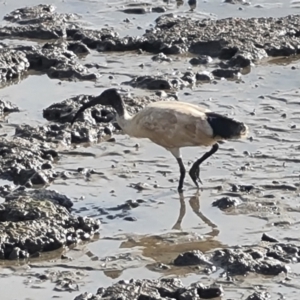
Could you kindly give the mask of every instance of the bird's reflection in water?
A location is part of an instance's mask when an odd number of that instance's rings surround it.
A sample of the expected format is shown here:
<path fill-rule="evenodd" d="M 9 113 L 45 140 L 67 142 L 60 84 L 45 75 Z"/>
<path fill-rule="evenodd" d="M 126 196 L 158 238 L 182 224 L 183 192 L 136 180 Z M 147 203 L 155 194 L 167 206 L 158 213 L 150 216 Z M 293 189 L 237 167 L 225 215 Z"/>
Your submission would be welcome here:
<path fill-rule="evenodd" d="M 212 231 L 208 234 L 212 237 L 214 237 L 218 235 L 219 234 L 219 230 L 216 225 L 201 213 L 200 208 L 200 194 L 198 190 L 194 195 L 190 197 L 189 202 L 190 206 L 195 214 L 206 224 L 212 228 Z M 184 195 L 183 193 L 179 193 L 180 209 L 178 218 L 172 229 L 181 230 L 182 230 L 181 224 L 184 217 L 186 213 L 186 205 Z"/>
<path fill-rule="evenodd" d="M 103 273 L 108 277 L 112 279 L 114 279 L 118 278 L 122 275 L 123 271 L 121 270 L 104 270 Z"/>
<path fill-rule="evenodd" d="M 183 192 L 179 194 L 179 200 L 180 204 L 179 213 L 177 220 L 171 229 L 161 234 L 148 234 L 144 235 L 134 234 L 128 235 L 127 239 L 122 241 L 119 247 L 121 249 L 135 249 L 141 252 L 142 257 L 153 261 L 145 266 L 149 271 L 157 271 L 162 272 L 166 275 L 178 275 L 182 276 L 190 273 L 190 268 L 177 268 L 169 264 L 181 253 L 194 250 L 199 250 L 205 253 L 214 249 L 225 247 L 222 243 L 215 238 L 219 233 L 217 226 L 200 212 L 200 194 L 198 192 L 187 198 L 189 205 L 187 205 Z M 186 214 L 186 210 L 191 207 L 194 214 L 201 219 L 201 223 L 204 223 L 212 229 L 204 234 L 204 238 L 199 239 L 198 234 L 195 235 L 195 230 L 191 230 L 188 228 L 182 230 L 182 222 Z M 170 267 L 166 269 L 161 269 L 157 264 L 166 264 Z"/>

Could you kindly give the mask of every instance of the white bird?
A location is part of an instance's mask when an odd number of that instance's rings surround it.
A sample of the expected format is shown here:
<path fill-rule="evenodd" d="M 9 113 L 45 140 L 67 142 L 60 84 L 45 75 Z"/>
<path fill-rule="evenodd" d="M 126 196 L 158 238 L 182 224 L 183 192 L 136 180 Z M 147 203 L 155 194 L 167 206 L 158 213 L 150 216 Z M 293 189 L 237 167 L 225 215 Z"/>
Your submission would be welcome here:
<path fill-rule="evenodd" d="M 171 152 L 179 164 L 180 172 L 178 191 L 182 192 L 183 188 L 183 184 L 186 172 L 182 159 L 180 148 L 192 146 L 212 146 L 211 150 L 206 153 L 199 159 L 195 161 L 188 173 L 195 184 L 199 189 L 198 181 L 202 183 L 200 176 L 200 165 L 219 149 L 218 141 L 233 139 L 239 139 L 245 137 L 248 132 L 248 127 L 243 123 L 230 118 L 210 111 L 205 108 L 192 104 L 183 102 L 161 101 L 150 104 L 142 110 L 133 116 L 129 114 L 121 97 L 117 89 L 112 88 L 106 90 L 101 94 L 93 98 L 88 102 L 82 105 L 73 118 L 71 124 L 72 125 L 81 113 L 88 108 L 99 104 L 112 106 L 116 112 L 116 120 L 124 133 L 132 137 L 141 138 L 147 138 Z"/>

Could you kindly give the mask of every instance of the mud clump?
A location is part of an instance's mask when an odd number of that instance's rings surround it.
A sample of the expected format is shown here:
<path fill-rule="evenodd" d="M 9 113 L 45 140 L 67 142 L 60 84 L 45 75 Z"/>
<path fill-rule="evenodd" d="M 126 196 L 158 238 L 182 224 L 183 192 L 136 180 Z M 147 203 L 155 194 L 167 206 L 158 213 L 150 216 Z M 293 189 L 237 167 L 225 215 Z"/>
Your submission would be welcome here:
<path fill-rule="evenodd" d="M 0 38 L 23 38 L 45 40 L 55 39 L 56 42 L 34 47 L 22 46 L 9 48 L 5 47 L 0 49 L 0 63 L 4 61 L 0 80 L 7 80 L 18 76 L 30 69 L 44 72 L 51 78 L 66 80 L 97 80 L 101 75 L 97 72 L 93 72 L 77 61 L 78 56 L 90 54 L 90 49 L 94 49 L 100 52 L 111 51 L 144 51 L 159 54 L 152 59 L 160 62 L 173 60 L 165 55 L 174 55 L 189 52 L 198 56 L 190 60 L 191 65 L 206 64 L 211 62 L 213 58 L 221 58 L 218 69 L 213 70 L 211 74 L 198 74 L 192 77 L 172 78 L 145 76 L 138 76 L 130 81 L 122 83 L 134 87 L 152 90 L 165 90 L 178 89 L 198 81 L 208 82 L 214 78 L 241 79 L 240 69 L 247 68 L 255 61 L 270 56 L 286 56 L 298 54 L 299 38 L 298 30 L 300 23 L 300 16 L 290 16 L 279 18 L 264 18 L 238 19 L 232 18 L 217 20 L 194 20 L 169 14 L 164 15 L 156 19 L 156 27 L 146 31 L 142 37 L 120 37 L 113 29 L 107 28 L 96 30 L 82 28 L 76 22 L 78 18 L 75 14 L 60 14 L 55 12 L 55 7 L 51 5 L 40 5 L 31 7 L 27 7 L 16 10 L 5 16 L 5 20 L 19 25 L 0 27 Z M 286 34 L 281 34 L 284 26 Z"/>
<path fill-rule="evenodd" d="M 0 100 L 0 116 L 2 116 L 6 115 L 10 113 L 17 112 L 21 111 L 20 110 L 17 106 L 9 101 L 5 101 L 1 99 Z"/>
<path fill-rule="evenodd" d="M 14 141 L 9 141 L 4 138 L 0 139 L 0 155 L 1 159 L 0 166 L 0 178 L 3 179 L 12 181 L 16 184 L 33 186 L 31 185 L 45 185 L 58 176 L 51 166 L 51 161 L 58 156 L 57 152 L 35 141 L 34 145 L 31 141 L 29 141 L 17 137 L 12 140 Z"/>
<path fill-rule="evenodd" d="M 183 17 L 179 17 L 172 14 L 166 14 L 156 19 L 156 25 L 152 30 L 147 30 L 142 37 L 121 37 L 113 30 L 108 28 L 97 30 L 85 29 L 76 24 L 77 16 L 73 14 L 60 14 L 55 12 L 55 7 L 50 5 L 40 5 L 18 9 L 5 16 L 5 20 L 19 24 L 19 26 L 8 26 L 0 27 L 0 37 L 39 39 L 57 39 L 64 38 L 70 41 L 79 41 L 91 49 L 95 49 L 99 51 L 128 51 L 141 50 L 157 54 L 180 54 L 189 52 L 201 57 L 219 58 L 228 62 L 223 68 L 244 68 L 250 66 L 252 62 L 270 56 L 289 56 L 299 53 L 299 34 L 300 16 L 291 16 L 276 18 L 253 18 L 249 19 L 233 18 L 214 20 L 209 19 L 199 20 Z M 211 59 L 192 59 L 191 64 L 208 63 Z M 130 8 L 126 12 L 146 12 L 146 8 Z M 285 34 L 282 34 L 282 28 L 285 28 Z M 155 11 L 164 12 L 163 8 Z"/>
<path fill-rule="evenodd" d="M 139 88 L 151 90 L 170 90 L 176 88 L 180 88 L 185 86 L 188 85 L 181 80 L 177 78 L 172 79 L 168 79 L 163 77 L 149 76 L 138 76 L 130 81 L 121 83 L 124 84 L 129 85 L 136 88 Z"/>
<path fill-rule="evenodd" d="M 36 6 L 19 8 L 4 16 L 4 20 L 14 23 L 17 23 L 21 25 L 37 24 L 49 22 L 50 23 L 58 22 L 63 24 L 78 19 L 78 17 L 74 14 L 59 14 L 55 12 L 55 6 L 51 5 L 41 4 Z"/>
<path fill-rule="evenodd" d="M 156 19 L 156 27 L 148 31 L 140 38 L 134 37 L 129 37 L 121 38 L 117 37 L 103 40 L 101 45 L 97 48 L 100 51 L 126 51 L 141 50 L 157 54 L 161 52 L 165 54 L 169 54 L 174 55 L 189 52 L 200 56 L 204 55 L 228 61 L 228 66 L 235 67 L 246 67 L 257 60 L 270 56 L 289 56 L 299 53 L 298 48 L 299 45 L 298 30 L 300 23 L 300 16 L 290 16 L 278 18 L 253 18 L 249 19 L 231 18 L 216 20 L 207 19 L 201 20 L 192 20 L 191 18 L 179 17 L 172 14 L 167 14 Z M 284 25 L 286 34 L 282 35 L 282 29 Z M 272 35 L 268 34 L 272 31 Z"/>
<path fill-rule="evenodd" d="M 29 47 L 24 46 L 20 46 L 16 48 L 18 51 L 22 51 L 25 55 L 30 65 L 28 69 L 44 72 L 51 78 L 62 79 L 67 79 L 94 80 L 101 76 L 97 73 L 91 73 L 89 69 L 77 62 L 77 53 L 81 54 L 81 55 L 89 53 L 89 49 L 83 44 L 79 42 L 57 42 L 53 43 L 47 43 L 40 47 L 33 46 Z"/>
<path fill-rule="evenodd" d="M 274 244 L 259 246 L 244 246 L 226 249 L 216 250 L 211 253 L 204 254 L 199 251 L 192 251 L 180 254 L 174 261 L 174 265 L 179 266 L 191 266 L 196 265 L 213 266 L 223 268 L 230 276 L 242 275 L 246 275 L 251 272 L 259 274 L 275 276 L 281 273 L 287 273 L 291 270 L 286 264 L 300 262 L 299 256 L 300 252 L 300 247 L 292 244 L 274 243 Z"/>
<path fill-rule="evenodd" d="M 60 193 L 54 190 L 38 189 L 28 189 L 25 187 L 21 186 L 17 188 L 12 187 L 14 186 L 7 185 L 5 186 L 0 186 L 0 193 L 1 197 L 5 198 L 6 203 L 7 202 L 15 200 L 18 200 L 19 198 L 28 197 L 33 200 L 38 201 L 41 199 L 53 202 L 54 204 L 62 206 L 69 210 L 72 208 L 73 204 L 72 200 L 67 196 Z"/>
<path fill-rule="evenodd" d="M 204 286 L 198 282 L 194 283 L 187 287 L 184 286 L 180 279 L 143 280 L 133 280 L 125 281 L 122 280 L 115 284 L 107 288 L 99 288 L 96 295 L 85 293 L 74 298 L 74 300 L 95 299 L 168 299 L 172 298 L 173 299 L 184 300 L 193 299 L 197 300 L 202 298 L 209 299 L 222 296 L 223 292 L 222 288 L 218 286 Z"/>
<path fill-rule="evenodd" d="M 298 53 L 297 46 L 297 36 L 300 20 L 300 16 L 290 16 L 278 18 L 253 18 L 249 19 L 231 18 L 216 20 L 211 20 L 207 19 L 201 20 L 193 20 L 189 18 L 181 17 L 177 17 L 173 15 L 166 15 L 159 17 L 156 21 L 156 26 L 152 31 L 148 31 L 144 36 L 149 40 L 159 40 L 169 47 L 176 45 L 182 48 L 187 47 L 189 52 L 199 55 L 208 55 L 212 57 L 218 57 L 226 60 L 235 59 L 237 55 L 243 56 L 247 59 L 255 60 L 270 56 L 286 56 Z M 282 36 L 282 26 L 285 26 L 286 34 Z M 268 34 L 272 31 L 272 35 Z M 164 49 L 161 50 L 165 53 Z"/>
<path fill-rule="evenodd" d="M 24 139 L 31 141 L 36 140 L 39 142 L 44 142 L 48 143 L 54 147 L 58 145 L 71 145 L 71 134 L 69 129 L 68 131 L 68 126 L 61 124 L 49 124 L 51 125 L 38 126 L 24 125 L 20 125 L 16 127 L 15 132 L 15 136 Z M 49 155 L 47 159 L 53 160 Z"/>
<path fill-rule="evenodd" d="M 20 77 L 22 75 L 28 70 L 30 64 L 26 56 L 22 51 L 18 51 L 13 49 L 5 48 L 0 48 L 0 82 L 6 81 L 9 80 Z"/>
<path fill-rule="evenodd" d="M 203 65 L 211 63 L 213 60 L 210 56 L 206 55 L 200 55 L 202 56 L 192 58 L 189 62 L 190 64 L 195 66 L 198 65 Z"/>
<path fill-rule="evenodd" d="M 237 206 L 242 203 L 241 202 L 241 201 L 236 198 L 227 197 L 223 197 L 217 200 L 212 203 L 212 206 L 217 207 L 221 210 L 226 210 Z"/>
<path fill-rule="evenodd" d="M 254 293 L 248 297 L 247 298 L 246 300 L 267 300 L 271 298 L 271 295 L 267 292 L 256 292 Z"/>
<path fill-rule="evenodd" d="M 209 262 L 206 257 L 202 252 L 198 250 L 193 250 L 195 251 L 186 252 L 182 254 L 179 255 L 174 261 L 174 265 L 179 266 L 195 265 L 204 264 L 212 265 L 213 264 Z"/>
<path fill-rule="evenodd" d="M 67 38 L 74 41 L 78 41 L 82 40 L 84 44 L 93 49 L 97 48 L 97 43 L 102 41 L 106 38 L 114 38 L 118 36 L 118 34 L 112 30 L 107 28 L 100 30 L 91 30 L 83 29 L 74 23 L 80 18 L 75 14 L 58 13 L 54 11 L 57 9 L 52 5 L 45 5 L 41 4 L 36 6 L 22 8 L 15 10 L 4 17 L 5 20 L 10 22 L 19 24 L 21 26 L 6 26 L 0 27 L 0 37 L 19 38 L 24 38 L 44 40 Z"/>
<path fill-rule="evenodd" d="M 39 200 L 34 200 L 29 197 L 21 197 L 21 198 L 0 204 L 0 259 L 19 259 L 26 258 L 31 256 L 36 257 L 42 252 L 52 251 L 62 247 L 78 243 L 78 242 L 90 240 L 94 234 L 98 232 L 100 227 L 100 221 L 89 218 L 77 217 L 70 214 L 66 208 L 60 205 L 56 205 L 51 201 L 41 199 Z"/>

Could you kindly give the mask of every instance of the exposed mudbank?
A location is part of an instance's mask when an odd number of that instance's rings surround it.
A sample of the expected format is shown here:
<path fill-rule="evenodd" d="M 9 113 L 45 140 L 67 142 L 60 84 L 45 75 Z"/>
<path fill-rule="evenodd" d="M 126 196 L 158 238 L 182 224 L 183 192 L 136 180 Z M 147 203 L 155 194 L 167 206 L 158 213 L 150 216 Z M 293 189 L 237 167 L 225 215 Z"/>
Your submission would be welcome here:
<path fill-rule="evenodd" d="M 52 5 L 40 5 L 16 10 L 5 16 L 6 25 L 0 27 L 0 51 L 0 82 L 24 78 L 37 71 L 57 81 L 57 89 L 68 87 L 69 81 L 77 81 L 82 90 L 64 92 L 39 109 L 39 126 L 3 119 L 16 131 L 0 141 L 0 178 L 15 183 L 0 186 L 0 195 L 5 201 L 0 207 L 0 259 L 9 260 L 39 257 L 43 253 L 93 240 L 100 229 L 100 219 L 108 237 L 97 244 L 88 244 L 87 251 L 79 248 L 45 263 L 29 262 L 31 268 L 47 268 L 46 274 L 36 273 L 30 275 L 41 283 L 48 280 L 55 281 L 55 290 L 82 293 L 83 276 L 78 270 L 95 272 L 95 285 L 99 276 L 149 278 L 143 273 L 133 273 L 138 268 L 156 278 L 162 275 L 194 276 L 200 281 L 192 285 L 184 284 L 178 279 L 120 281 L 114 285 L 110 282 L 93 294 L 83 293 L 75 299 L 109 299 L 113 297 L 168 299 L 194 299 L 219 297 L 224 293 L 227 298 L 237 297 L 228 294 L 230 285 L 240 286 L 239 277 L 251 283 L 251 275 L 263 280 L 277 280 L 282 276 L 288 281 L 297 272 L 300 252 L 297 238 L 279 238 L 275 229 L 297 229 L 299 178 L 296 166 L 298 162 L 298 91 L 278 92 L 265 92 L 273 75 L 256 72 L 251 81 L 241 80 L 241 74 L 249 73 L 253 64 L 260 64 L 265 58 L 280 56 L 292 57 L 299 52 L 299 16 L 243 19 L 195 20 L 192 13 L 185 17 L 164 13 L 171 8 L 167 4 L 154 6 L 144 4 L 120 6 L 116 11 L 126 14 L 122 25 L 135 26 L 135 15 L 163 13 L 142 36 L 123 36 L 120 28 L 111 28 L 106 24 L 101 24 L 100 29 L 87 29 L 77 14 L 57 13 Z M 98 105 L 85 111 L 71 128 L 70 122 L 80 106 L 108 85 L 124 89 L 122 95 L 127 109 L 132 115 L 153 101 L 175 101 L 182 99 L 230 114 L 241 115 L 251 128 L 251 137 L 240 144 L 222 144 L 219 153 L 202 168 L 206 176 L 200 201 L 197 195 L 187 201 L 172 191 L 177 179 L 177 170 L 164 152 L 145 154 L 147 142 L 128 141 L 114 120 L 115 112 L 109 107 Z M 21 110 L 11 102 L 0 98 L 0 115 L 4 116 Z M 268 299 L 268 292 L 251 290 L 243 299 Z M 218 285 L 209 286 L 211 281 L 226 278 L 225 291 Z M 196 150 L 184 156 L 189 165 L 199 154 Z M 72 260 L 71 256 L 82 251 L 86 260 Z M 142 242 L 134 236 L 139 230 L 147 232 Z M 52 268 L 73 268 L 76 272 L 57 271 L 51 273 Z M 254 90 L 262 87 L 260 96 L 249 93 L 249 86 Z M 119 234 L 125 239 L 112 249 L 105 244 L 121 241 Z M 17 104 L 29 112 L 30 107 L 20 93 L 24 105 Z M 188 207 L 189 202 L 193 212 L 182 222 Z M 173 214 L 180 199 L 178 220 Z M 247 90 L 248 94 L 235 94 L 235 89 Z M 223 77 L 230 80 L 224 90 Z M 261 240 L 257 245 L 252 242 L 254 236 Z M 156 232 L 167 231 L 165 235 L 153 234 L 154 228 Z M 282 89 L 273 82 L 272 89 Z M 242 1 L 226 1 L 243 5 Z M 83 91 L 87 86 L 96 90 Z M 198 218 L 194 225 L 191 215 Z M 209 212 L 209 217 L 203 216 L 203 211 Z M 297 66 L 290 71 L 297 74 Z M 88 152 L 80 144 L 88 145 Z M 278 76 L 280 81 L 285 82 L 283 76 Z M 107 62 L 102 65 L 102 55 Z M 143 255 L 136 255 L 137 248 Z M 20 43 L 25 38 L 29 43 Z M 260 65 L 255 71 L 264 69 Z"/>
<path fill-rule="evenodd" d="M 51 201 L 44 199 L 35 200 L 28 197 L 22 197 L 0 204 L 0 231 L 1 235 L 0 254 L 1 259 L 13 259 L 33 257 L 38 257 L 41 252 L 51 251 L 83 241 L 91 240 L 100 227 L 100 221 L 89 218 L 77 217 L 68 212 L 66 208 L 60 205 L 55 204 Z"/>
<path fill-rule="evenodd" d="M 6 72 L 2 72 L 1 76 L 7 80 L 19 76 L 30 69 L 43 71 L 51 78 L 74 80 L 96 80 L 101 76 L 98 72 L 92 72 L 78 62 L 78 55 L 87 55 L 91 48 L 101 52 L 106 51 L 144 51 L 154 53 L 173 55 L 189 52 L 196 55 L 211 57 L 203 61 L 195 58 L 191 60 L 191 64 L 211 63 L 211 58 L 218 58 L 222 60 L 218 68 L 211 73 L 215 78 L 234 78 L 238 75 L 240 70 L 248 67 L 253 63 L 267 57 L 295 55 L 299 53 L 298 29 L 300 22 L 300 16 L 291 16 L 279 18 L 238 19 L 234 18 L 215 20 L 206 19 L 199 21 L 171 14 L 162 16 L 157 19 L 155 28 L 149 30 L 141 37 L 130 37 L 120 38 L 118 33 L 112 29 L 106 28 L 98 30 L 85 29 L 76 24 L 77 16 L 73 14 L 60 14 L 55 12 L 55 7 L 51 5 L 37 5 L 39 6 L 18 9 L 5 16 L 5 20 L 20 24 L 16 26 L 0 26 L 0 38 L 23 38 L 41 40 L 64 39 L 55 43 L 47 43 L 43 46 L 28 47 L 22 46 L 9 48 L 5 47 L 0 48 L 0 58 L 5 64 Z M 179 86 L 183 83 L 176 83 L 170 79 L 148 80 L 144 77 L 129 83 L 133 86 L 151 89 L 171 89 L 175 85 Z"/>
<path fill-rule="evenodd" d="M 222 296 L 223 292 L 222 288 L 217 286 L 204 286 L 198 282 L 186 287 L 183 284 L 180 279 L 163 279 L 161 280 L 139 280 L 121 281 L 107 288 L 102 288 L 100 287 L 95 295 L 84 293 L 74 298 L 74 300 L 93 299 L 116 299 L 120 298 L 131 299 L 142 299 L 146 298 L 157 299 L 168 299 L 170 298 L 178 300 L 199 299 L 210 299 Z"/>

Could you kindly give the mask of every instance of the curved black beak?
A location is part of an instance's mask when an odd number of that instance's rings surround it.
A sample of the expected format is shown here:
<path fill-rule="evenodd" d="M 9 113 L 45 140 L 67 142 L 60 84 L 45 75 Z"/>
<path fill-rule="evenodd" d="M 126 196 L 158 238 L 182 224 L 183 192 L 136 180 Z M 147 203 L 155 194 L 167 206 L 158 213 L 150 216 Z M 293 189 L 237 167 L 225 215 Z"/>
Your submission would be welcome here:
<path fill-rule="evenodd" d="M 82 105 L 79 109 L 75 114 L 71 122 L 71 126 L 72 126 L 81 113 L 85 111 L 86 109 L 91 107 L 97 104 L 98 97 L 95 97 L 93 98 L 88 102 Z"/>

